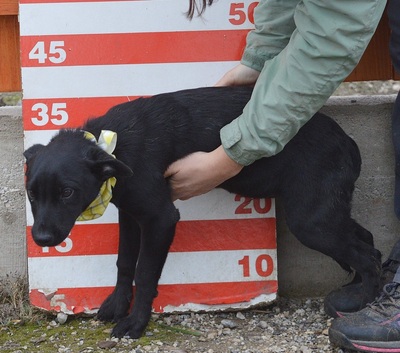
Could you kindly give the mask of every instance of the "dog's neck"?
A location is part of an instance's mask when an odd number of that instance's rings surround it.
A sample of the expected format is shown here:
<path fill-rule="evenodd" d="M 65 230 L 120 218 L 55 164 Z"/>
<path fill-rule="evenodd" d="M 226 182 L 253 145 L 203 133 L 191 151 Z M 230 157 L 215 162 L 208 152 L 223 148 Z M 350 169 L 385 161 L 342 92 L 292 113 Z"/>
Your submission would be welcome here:
<path fill-rule="evenodd" d="M 116 183 L 116 177 L 111 177 L 103 183 L 97 196 L 86 209 L 77 219 L 77 221 L 86 221 L 95 219 L 101 217 L 104 213 L 108 206 L 112 198 L 112 190 Z M 99 147 L 114 157 L 113 152 L 116 146 L 117 140 L 117 135 L 115 132 L 108 130 L 102 130 L 98 140 L 96 140 L 95 136 L 91 133 L 87 131 L 83 131 L 85 138 L 95 143 Z"/>
<path fill-rule="evenodd" d="M 77 221 L 87 221 L 95 219 L 101 217 L 104 213 L 112 198 L 112 190 L 116 183 L 116 177 L 111 177 L 104 182 L 101 187 L 98 195 L 86 209 L 77 219 Z"/>

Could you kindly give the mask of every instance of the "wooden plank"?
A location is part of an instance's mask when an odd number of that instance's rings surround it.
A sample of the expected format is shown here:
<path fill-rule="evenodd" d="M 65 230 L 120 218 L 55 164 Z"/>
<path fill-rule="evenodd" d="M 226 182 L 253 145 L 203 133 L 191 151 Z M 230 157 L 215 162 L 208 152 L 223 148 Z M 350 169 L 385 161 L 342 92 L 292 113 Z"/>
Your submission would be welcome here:
<path fill-rule="evenodd" d="M 21 91 L 21 78 L 20 55 L 19 32 L 18 16 L 14 15 L 12 16 L 9 15 L 5 16 L 0 16 L 0 31 L 1 35 L 0 46 L 0 92 L 4 92 Z"/>
<path fill-rule="evenodd" d="M 18 4 L 18 0 L 0 0 L 0 16 L 3 15 L 18 15 L 18 8 L 19 8 Z"/>
<path fill-rule="evenodd" d="M 393 71 L 389 51 L 389 41 L 390 33 L 387 16 L 385 14 L 381 20 L 376 32 L 373 37 L 359 63 L 352 73 L 348 77 L 345 81 L 359 81 L 382 80 L 386 80 L 393 79 Z"/>

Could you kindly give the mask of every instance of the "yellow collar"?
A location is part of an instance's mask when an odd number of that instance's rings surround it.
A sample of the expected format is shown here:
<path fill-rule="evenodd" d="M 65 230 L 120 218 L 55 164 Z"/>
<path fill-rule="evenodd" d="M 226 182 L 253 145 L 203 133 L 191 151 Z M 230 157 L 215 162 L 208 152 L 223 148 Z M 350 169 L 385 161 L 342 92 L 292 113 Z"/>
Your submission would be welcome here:
<path fill-rule="evenodd" d="M 104 182 L 101 187 L 99 193 L 95 199 L 81 215 L 77 219 L 77 221 L 86 221 L 95 219 L 101 217 L 104 213 L 112 197 L 112 189 L 116 183 L 116 177 L 111 177 Z M 84 131 L 84 136 L 89 140 L 95 142 L 98 146 L 111 155 L 115 157 L 112 153 L 116 146 L 117 139 L 117 135 L 115 132 L 107 130 L 102 130 L 99 137 L 99 140 L 97 141 L 94 135 L 89 132 Z"/>

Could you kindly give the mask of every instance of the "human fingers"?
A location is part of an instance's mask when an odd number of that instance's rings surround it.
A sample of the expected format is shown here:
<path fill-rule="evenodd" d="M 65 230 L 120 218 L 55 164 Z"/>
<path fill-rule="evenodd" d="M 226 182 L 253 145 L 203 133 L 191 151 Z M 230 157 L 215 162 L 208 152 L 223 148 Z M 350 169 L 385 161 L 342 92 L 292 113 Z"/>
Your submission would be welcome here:
<path fill-rule="evenodd" d="M 252 85 L 256 82 L 260 72 L 242 64 L 238 64 L 238 65 L 226 73 L 214 86 L 229 86 L 248 85 Z"/>

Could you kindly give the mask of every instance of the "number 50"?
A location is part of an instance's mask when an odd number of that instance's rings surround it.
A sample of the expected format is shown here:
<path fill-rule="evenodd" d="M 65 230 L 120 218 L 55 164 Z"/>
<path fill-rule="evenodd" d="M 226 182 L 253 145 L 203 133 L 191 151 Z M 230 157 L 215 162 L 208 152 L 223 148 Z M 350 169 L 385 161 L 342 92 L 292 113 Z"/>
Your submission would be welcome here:
<path fill-rule="evenodd" d="M 245 23 L 246 19 L 248 19 L 253 25 L 254 23 L 254 10 L 255 8 L 258 4 L 258 2 L 254 2 L 249 5 L 247 9 L 247 13 L 246 14 L 245 8 L 245 4 L 243 3 L 232 3 L 230 7 L 230 11 L 229 14 L 231 17 L 229 18 L 229 22 L 234 25 L 241 25 Z"/>

